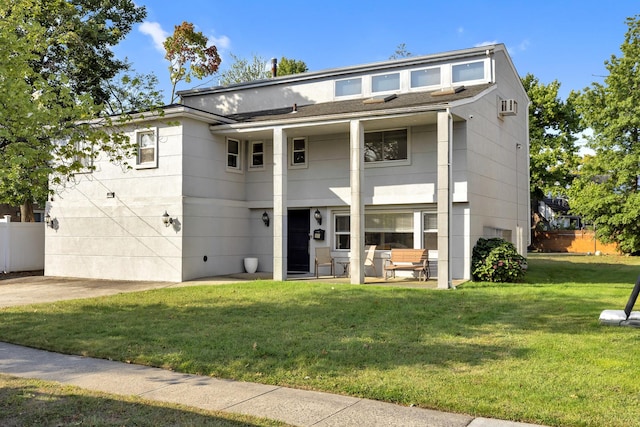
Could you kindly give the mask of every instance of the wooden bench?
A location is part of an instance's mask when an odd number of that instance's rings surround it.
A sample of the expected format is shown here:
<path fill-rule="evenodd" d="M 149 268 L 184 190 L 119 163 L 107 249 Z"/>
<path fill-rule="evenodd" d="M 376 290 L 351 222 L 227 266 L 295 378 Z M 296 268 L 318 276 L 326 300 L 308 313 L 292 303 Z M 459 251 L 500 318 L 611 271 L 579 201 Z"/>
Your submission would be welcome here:
<path fill-rule="evenodd" d="M 419 280 L 427 280 L 429 277 L 428 250 L 424 249 L 392 249 L 391 254 L 389 259 L 385 261 L 384 268 L 384 279 L 387 280 L 387 271 L 392 271 L 395 279 L 395 271 L 400 270 L 418 272 L 418 276 Z"/>

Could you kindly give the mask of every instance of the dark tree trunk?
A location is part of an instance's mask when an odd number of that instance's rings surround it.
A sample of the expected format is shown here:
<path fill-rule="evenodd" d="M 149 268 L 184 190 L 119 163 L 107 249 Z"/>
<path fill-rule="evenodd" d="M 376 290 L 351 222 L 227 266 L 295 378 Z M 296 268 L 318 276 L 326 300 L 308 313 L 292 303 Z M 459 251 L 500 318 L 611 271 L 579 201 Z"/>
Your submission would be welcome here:
<path fill-rule="evenodd" d="M 21 218 L 21 222 L 35 222 L 34 214 L 33 209 L 33 204 L 30 202 L 24 202 L 20 207 Z"/>

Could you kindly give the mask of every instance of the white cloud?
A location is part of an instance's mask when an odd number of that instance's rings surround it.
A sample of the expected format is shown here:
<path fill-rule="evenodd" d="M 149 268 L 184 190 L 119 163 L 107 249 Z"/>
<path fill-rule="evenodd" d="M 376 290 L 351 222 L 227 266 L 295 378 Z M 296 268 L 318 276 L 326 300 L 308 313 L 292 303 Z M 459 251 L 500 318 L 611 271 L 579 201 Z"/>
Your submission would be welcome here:
<path fill-rule="evenodd" d="M 458 27 L 457 32 L 457 33 L 461 35 L 464 34 L 465 31 L 463 27 Z"/>
<path fill-rule="evenodd" d="M 486 46 L 494 45 L 500 43 L 496 40 L 492 41 L 486 41 L 476 44 L 475 47 L 479 47 Z"/>
<path fill-rule="evenodd" d="M 151 37 L 153 41 L 155 48 L 164 54 L 165 50 L 163 44 L 166 39 L 169 35 L 169 33 L 162 29 L 161 25 L 159 23 L 155 22 L 144 21 L 140 26 L 139 29 L 140 32 Z"/>
<path fill-rule="evenodd" d="M 216 46 L 216 47 L 219 51 L 223 50 L 227 50 L 230 46 L 231 45 L 231 41 L 229 37 L 222 35 L 224 36 L 219 37 L 211 36 L 209 38 L 209 42 L 214 45 Z"/>

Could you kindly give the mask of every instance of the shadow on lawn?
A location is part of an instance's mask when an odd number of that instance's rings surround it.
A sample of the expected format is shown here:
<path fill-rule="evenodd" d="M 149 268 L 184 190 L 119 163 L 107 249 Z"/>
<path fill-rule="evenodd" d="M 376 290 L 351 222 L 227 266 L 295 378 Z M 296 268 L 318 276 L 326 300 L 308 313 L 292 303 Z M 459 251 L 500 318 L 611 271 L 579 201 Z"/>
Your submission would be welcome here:
<path fill-rule="evenodd" d="M 464 289 L 448 292 L 315 284 L 296 282 L 256 284 L 249 284 L 252 296 L 263 285 L 262 293 L 250 298 L 238 293 L 220 293 L 221 288 L 206 287 L 169 289 L 155 292 L 156 303 L 146 295 L 144 304 L 136 304 L 122 296 L 114 297 L 111 305 L 96 305 L 86 302 L 54 312 L 6 312 L 1 314 L 0 339 L 53 350 L 152 365 L 190 373 L 232 377 L 244 372 L 239 379 L 251 380 L 256 373 L 267 372 L 282 375 L 287 372 L 297 372 L 308 375 L 330 375 L 370 367 L 385 371 L 402 366 L 447 365 L 465 364 L 476 365 L 507 358 L 525 358 L 531 350 L 515 337 L 535 331 L 554 334 L 581 334 L 600 327 L 597 322 L 598 314 L 603 308 L 602 300 L 588 296 L 578 297 L 555 287 L 515 286 L 509 289 L 498 287 Z M 50 334 L 57 329 L 66 331 L 49 340 Z M 50 348 L 45 342 L 53 342 L 58 348 Z"/>
<path fill-rule="evenodd" d="M 562 284 L 566 283 L 599 284 L 605 283 L 633 285 L 640 274 L 640 265 L 633 265 L 629 261 L 640 264 L 640 258 L 618 257 L 603 257 L 557 254 L 553 255 L 541 254 L 529 254 L 529 268 L 525 279 L 525 283 L 536 284 Z"/>

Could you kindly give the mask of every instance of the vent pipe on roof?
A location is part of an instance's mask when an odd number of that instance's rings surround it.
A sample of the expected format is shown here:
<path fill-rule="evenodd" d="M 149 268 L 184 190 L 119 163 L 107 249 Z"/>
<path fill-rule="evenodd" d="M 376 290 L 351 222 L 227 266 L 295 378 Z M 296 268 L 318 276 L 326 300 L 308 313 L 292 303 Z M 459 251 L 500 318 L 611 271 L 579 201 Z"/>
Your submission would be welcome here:
<path fill-rule="evenodd" d="M 271 67 L 272 78 L 278 77 L 277 76 L 277 60 L 276 58 L 272 58 L 271 61 L 272 69 Z"/>

